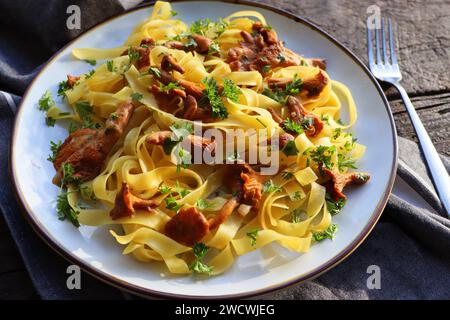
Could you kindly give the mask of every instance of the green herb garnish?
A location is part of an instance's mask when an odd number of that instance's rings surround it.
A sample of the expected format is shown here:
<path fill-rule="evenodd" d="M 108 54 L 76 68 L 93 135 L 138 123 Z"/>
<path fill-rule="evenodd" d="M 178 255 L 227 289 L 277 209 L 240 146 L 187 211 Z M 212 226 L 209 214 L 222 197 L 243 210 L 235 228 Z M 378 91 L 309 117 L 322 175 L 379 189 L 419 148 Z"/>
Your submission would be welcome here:
<path fill-rule="evenodd" d="M 253 246 L 256 246 L 257 240 L 257 238 L 259 230 L 255 229 L 253 230 L 252 230 L 246 233 L 247 237 L 249 237 L 251 242 L 252 247 Z"/>
<path fill-rule="evenodd" d="M 321 232 L 317 232 L 313 233 L 313 239 L 317 242 L 319 242 L 325 239 L 333 239 L 336 232 L 337 232 L 338 228 L 339 227 L 335 224 L 331 224 L 327 229 Z"/>
<path fill-rule="evenodd" d="M 200 273 L 211 274 L 213 270 L 214 269 L 210 266 L 209 266 L 202 262 L 202 261 L 209 249 L 210 248 L 203 243 L 196 243 L 193 248 L 193 252 L 195 257 L 195 260 L 189 265 L 189 269 L 194 272 L 196 273 Z"/>

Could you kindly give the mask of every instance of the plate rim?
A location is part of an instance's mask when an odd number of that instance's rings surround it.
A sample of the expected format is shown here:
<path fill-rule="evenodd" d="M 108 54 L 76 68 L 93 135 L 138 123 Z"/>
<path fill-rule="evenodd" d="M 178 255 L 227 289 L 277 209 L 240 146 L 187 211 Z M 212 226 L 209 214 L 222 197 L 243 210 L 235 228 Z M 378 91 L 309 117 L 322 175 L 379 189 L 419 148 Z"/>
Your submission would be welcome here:
<path fill-rule="evenodd" d="M 393 159 L 390 171 L 390 175 L 383 194 L 369 220 L 362 230 L 353 241 L 331 259 L 305 274 L 259 289 L 242 293 L 211 296 L 168 293 L 147 288 L 130 283 L 98 269 L 90 265 L 58 245 L 55 237 L 50 234 L 33 215 L 24 195 L 20 191 L 15 173 L 15 166 L 13 158 L 16 141 L 18 123 L 21 116 L 23 102 L 42 73 L 66 48 L 88 33 L 92 32 L 99 27 L 121 17 L 142 9 L 152 7 L 156 2 L 155 0 L 114 15 L 94 25 L 78 35 L 54 53 L 42 66 L 25 91 L 18 106 L 13 126 L 12 136 L 9 153 L 8 173 L 12 182 L 14 195 L 18 201 L 21 212 L 34 231 L 50 248 L 71 263 L 77 265 L 88 274 L 118 289 L 123 290 L 145 297 L 177 299 L 236 299 L 249 298 L 269 294 L 315 278 L 328 271 L 343 261 L 357 249 L 372 231 L 379 219 L 386 205 L 394 184 L 398 160 L 398 138 L 394 118 L 387 99 L 380 85 L 364 63 L 338 40 L 308 19 L 295 14 L 283 9 L 266 4 L 245 0 L 214 0 L 222 3 L 246 5 L 271 11 L 310 28 L 323 36 L 339 48 L 361 68 L 375 87 L 382 100 L 388 116 L 393 136 Z M 175 0 L 168 0 L 172 3 L 182 2 L 209 1 L 211 0 L 195 0 L 191 1 Z"/>

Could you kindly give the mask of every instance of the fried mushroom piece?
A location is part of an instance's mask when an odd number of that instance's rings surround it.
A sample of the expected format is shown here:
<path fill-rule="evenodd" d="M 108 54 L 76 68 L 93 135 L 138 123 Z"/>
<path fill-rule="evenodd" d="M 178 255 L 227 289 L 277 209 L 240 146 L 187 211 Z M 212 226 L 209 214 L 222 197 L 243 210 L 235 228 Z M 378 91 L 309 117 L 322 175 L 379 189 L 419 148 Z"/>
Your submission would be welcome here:
<path fill-rule="evenodd" d="M 359 185 L 364 184 L 370 180 L 370 174 L 362 172 L 340 173 L 334 172 L 326 168 L 322 168 L 322 169 L 330 179 L 329 183 L 327 185 L 327 189 L 332 195 L 335 201 L 342 199 L 346 199 L 346 197 L 342 192 L 345 187 L 349 185 L 354 185 L 352 184 Z"/>
<path fill-rule="evenodd" d="M 240 204 L 237 198 L 233 197 L 226 202 L 218 214 L 208 220 L 209 228 L 209 230 L 212 230 L 216 228 L 226 221 L 227 219 L 231 214 Z"/>
<path fill-rule="evenodd" d="M 118 106 L 114 117 L 110 117 L 106 122 L 104 129 L 78 129 L 68 136 L 59 149 L 54 162 L 54 167 L 57 173 L 54 179 L 54 184 L 60 184 L 63 175 L 62 164 L 70 164 L 73 169 L 73 177 L 82 181 L 87 181 L 92 179 L 99 174 L 108 155 L 116 143 L 122 135 L 134 110 L 134 105 L 129 102 L 125 102 Z"/>
<path fill-rule="evenodd" d="M 202 151 L 208 150 L 213 156 L 216 146 L 216 141 L 212 140 L 202 137 L 194 135 L 189 135 L 183 139 L 183 143 L 186 141 L 191 144 L 191 145 L 194 150 L 199 149 L 204 150 Z M 171 138 L 173 134 L 171 131 L 157 131 L 159 132 L 154 132 L 145 139 L 148 144 L 157 145 L 163 146 L 165 144 L 166 140 Z"/>
<path fill-rule="evenodd" d="M 77 82 L 78 81 L 80 80 L 80 76 L 73 76 L 68 74 L 67 77 L 67 84 L 69 88 L 73 88 Z"/>
<path fill-rule="evenodd" d="M 209 229 L 209 224 L 204 216 L 198 209 L 194 207 L 188 208 L 181 208 L 179 212 L 170 219 L 165 226 L 165 234 L 172 239 L 178 242 L 187 246 L 192 246 L 196 243 L 201 241 L 206 234 L 208 233 Z"/>
<path fill-rule="evenodd" d="M 168 72 L 173 71 L 177 71 L 182 74 L 186 71 L 185 70 L 177 61 L 173 56 L 169 55 L 164 55 L 161 62 L 161 69 Z"/>
<path fill-rule="evenodd" d="M 328 79 L 325 75 L 321 69 L 313 78 L 307 79 L 302 82 L 301 87 L 300 94 L 305 96 L 308 98 L 315 98 L 321 93 L 328 83 Z M 269 88 L 274 89 L 285 89 L 287 85 L 291 83 L 293 79 L 285 78 L 268 78 L 268 84 Z"/>
<path fill-rule="evenodd" d="M 154 200 L 150 200 L 142 199 L 132 194 L 129 187 L 128 183 L 122 183 L 122 188 L 117 194 L 115 200 L 115 204 L 114 208 L 110 212 L 110 217 L 114 220 L 126 217 L 132 217 L 136 209 L 143 209 L 149 211 L 153 208 L 157 207 L 160 204 Z"/>
<path fill-rule="evenodd" d="M 239 42 L 238 46 L 229 49 L 227 56 L 227 63 L 229 63 L 231 70 L 236 71 L 240 70 L 247 71 L 256 70 L 263 74 L 267 73 L 264 71 L 266 66 L 270 66 L 272 68 L 300 65 L 301 60 L 298 55 L 284 47 L 282 42 L 278 40 L 276 34 L 273 30 L 269 30 L 268 26 L 264 26 L 259 22 L 257 22 L 252 25 L 253 34 L 251 34 L 246 31 L 241 31 L 241 36 L 244 41 Z"/>
<path fill-rule="evenodd" d="M 308 112 L 303 106 L 298 99 L 292 96 L 289 96 L 286 104 L 288 108 L 291 120 L 298 123 L 304 123 L 303 128 L 305 128 L 306 134 L 307 136 L 312 137 L 318 135 L 323 129 L 324 125 L 322 120 L 318 116 L 311 112 Z"/>
<path fill-rule="evenodd" d="M 258 206 L 259 201 L 262 197 L 262 178 L 250 165 L 246 164 L 234 164 L 232 165 L 228 165 L 228 171 L 224 178 L 224 184 L 232 193 L 236 195 L 237 200 L 241 203 L 251 205 L 255 210 Z"/>
<path fill-rule="evenodd" d="M 155 45 L 155 41 L 151 38 L 143 38 L 139 46 L 132 46 L 130 47 L 121 54 L 122 56 L 127 55 L 129 55 L 130 51 L 132 51 L 136 52 L 139 56 L 137 60 L 133 62 L 138 70 L 146 66 L 150 66 L 150 58 L 149 56 L 151 51 L 154 47 Z"/>

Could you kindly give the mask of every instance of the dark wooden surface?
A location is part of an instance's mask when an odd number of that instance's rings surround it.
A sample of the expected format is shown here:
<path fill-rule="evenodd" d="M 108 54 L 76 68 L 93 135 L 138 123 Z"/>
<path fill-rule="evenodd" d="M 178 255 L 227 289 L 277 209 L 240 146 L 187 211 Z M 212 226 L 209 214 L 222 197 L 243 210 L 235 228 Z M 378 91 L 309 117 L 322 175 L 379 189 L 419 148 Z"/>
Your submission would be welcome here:
<path fill-rule="evenodd" d="M 403 75 L 403 84 L 408 92 L 438 151 L 450 156 L 450 50 L 450 0 L 403 0 L 389 1 L 357 0 L 258 0 L 257 2 L 271 4 L 307 18 L 334 36 L 366 62 L 366 45 L 365 24 L 367 7 L 376 3 L 381 8 L 381 12 L 393 18 L 397 24 L 399 61 Z M 0 219 L 0 299 L 23 299 L 38 298 L 12 239 L 2 217 Z M 398 94 L 391 88 L 385 88 L 394 114 L 399 136 L 415 140 L 415 134 Z"/>

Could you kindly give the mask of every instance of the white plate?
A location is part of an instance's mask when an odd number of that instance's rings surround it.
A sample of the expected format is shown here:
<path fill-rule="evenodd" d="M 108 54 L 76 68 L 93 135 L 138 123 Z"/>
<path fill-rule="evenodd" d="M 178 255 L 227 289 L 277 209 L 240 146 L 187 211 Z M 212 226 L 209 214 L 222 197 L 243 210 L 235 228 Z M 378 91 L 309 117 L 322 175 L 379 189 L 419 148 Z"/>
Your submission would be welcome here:
<path fill-rule="evenodd" d="M 11 151 L 12 174 L 18 196 L 23 205 L 26 216 L 38 234 L 56 251 L 91 274 L 113 285 L 144 295 L 164 297 L 212 298 L 248 297 L 269 292 L 316 276 L 331 268 L 350 254 L 366 237 L 380 216 L 391 190 L 396 169 L 397 143 L 394 123 L 386 100 L 379 86 L 360 61 L 335 40 L 308 22 L 284 12 L 257 4 L 252 5 L 218 2 L 192 2 L 173 3 L 179 19 L 189 22 L 206 17 L 213 19 L 226 16 L 235 11 L 251 9 L 260 11 L 277 31 L 288 47 L 308 57 L 322 57 L 328 60 L 328 71 L 331 77 L 346 84 L 350 89 L 357 104 L 359 116 L 353 130 L 361 143 L 367 145 L 367 152 L 359 164 L 362 169 L 372 174 L 371 182 L 362 187 L 349 190 L 347 204 L 342 212 L 333 219 L 339 226 L 339 231 L 334 241 L 324 241 L 314 245 L 308 254 L 294 254 L 276 245 L 239 257 L 231 270 L 220 276 L 200 280 L 191 276 L 178 277 L 170 276 L 160 264 L 144 264 L 121 254 L 122 249 L 104 228 L 82 227 L 78 230 L 69 223 L 59 221 L 56 216 L 55 205 L 58 189 L 50 182 L 55 170 L 47 159 L 50 140 L 64 140 L 68 130 L 59 126 L 52 128 L 46 127 L 43 114 L 37 108 L 38 99 L 48 88 L 56 98 L 57 84 L 68 74 L 81 74 L 89 71 L 90 65 L 71 59 L 71 49 L 82 47 L 115 47 L 121 45 L 138 22 L 150 14 L 152 7 L 140 8 L 111 19 L 91 29 L 65 47 L 52 58 L 32 83 L 24 97 L 16 119 Z"/>

